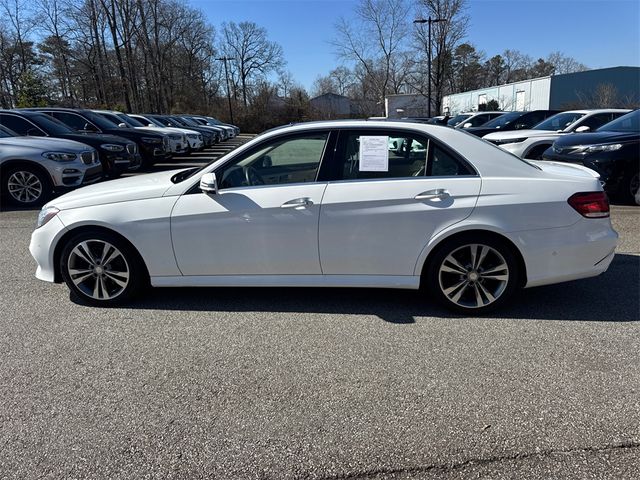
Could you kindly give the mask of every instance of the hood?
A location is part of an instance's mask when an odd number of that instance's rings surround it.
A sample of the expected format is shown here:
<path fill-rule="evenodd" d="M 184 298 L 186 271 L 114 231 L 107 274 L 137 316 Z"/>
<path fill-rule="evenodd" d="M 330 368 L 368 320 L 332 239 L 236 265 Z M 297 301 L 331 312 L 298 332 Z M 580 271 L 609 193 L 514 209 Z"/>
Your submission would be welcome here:
<path fill-rule="evenodd" d="M 132 143 L 131 140 L 126 139 L 118 136 L 109 134 L 87 133 L 82 133 L 78 132 L 78 133 L 69 134 L 65 135 L 65 138 L 73 139 L 79 142 L 95 142 L 104 143 L 127 144 Z"/>
<path fill-rule="evenodd" d="M 460 129 L 458 130 L 463 131 L 474 135 L 479 137 L 483 137 L 483 136 L 493 132 L 499 132 L 502 130 L 500 129 L 481 127 L 470 127 L 465 129 Z"/>
<path fill-rule="evenodd" d="M 138 131 L 148 131 L 156 133 L 163 135 L 166 135 L 170 133 L 166 128 L 159 127 L 155 126 L 144 126 L 142 127 L 133 127 Z"/>
<path fill-rule="evenodd" d="M 540 137 L 544 137 L 560 135 L 560 132 L 549 130 L 523 129 L 519 130 L 512 130 L 508 131 L 494 130 L 490 133 L 482 137 L 487 140 L 506 140 L 520 138 Z"/>
<path fill-rule="evenodd" d="M 47 137 L 23 136 L 17 137 L 0 138 L 0 145 L 8 145 L 31 149 L 39 151 L 43 151 L 62 150 L 72 152 L 78 152 L 90 150 L 93 148 L 77 141 L 66 139 Z"/>
<path fill-rule="evenodd" d="M 555 145 L 559 147 L 566 147 L 580 145 L 591 145 L 611 143 L 622 142 L 636 142 L 640 141 L 640 132 L 626 132 L 604 131 L 598 131 L 590 133 L 582 133 L 578 135 L 571 135 L 562 137 L 556 140 Z"/>
<path fill-rule="evenodd" d="M 47 206 L 54 206 L 61 210 L 129 201 L 161 197 L 172 184 L 171 177 L 184 169 L 169 171 L 140 175 L 102 182 L 97 184 L 86 186 L 73 191 L 57 198 L 48 203 Z"/>

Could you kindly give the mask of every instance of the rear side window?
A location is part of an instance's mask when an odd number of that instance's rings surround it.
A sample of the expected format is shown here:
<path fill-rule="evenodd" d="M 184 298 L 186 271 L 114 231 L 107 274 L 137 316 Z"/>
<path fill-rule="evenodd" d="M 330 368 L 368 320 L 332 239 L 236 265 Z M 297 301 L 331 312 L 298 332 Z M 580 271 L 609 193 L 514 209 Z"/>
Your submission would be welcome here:
<path fill-rule="evenodd" d="M 387 132 L 351 132 L 341 132 L 338 148 L 336 152 L 334 175 L 336 180 L 385 179 L 436 176 L 474 175 L 474 171 L 454 154 L 434 141 L 420 135 L 403 133 Z"/>

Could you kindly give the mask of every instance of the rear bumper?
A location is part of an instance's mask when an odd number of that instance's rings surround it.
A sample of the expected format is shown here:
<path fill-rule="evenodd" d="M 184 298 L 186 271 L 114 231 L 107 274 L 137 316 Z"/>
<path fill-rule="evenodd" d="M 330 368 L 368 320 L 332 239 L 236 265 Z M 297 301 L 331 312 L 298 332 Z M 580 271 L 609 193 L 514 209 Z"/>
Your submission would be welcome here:
<path fill-rule="evenodd" d="M 606 271 L 613 259 L 618 237 L 617 233 L 612 228 L 609 217 L 604 219 L 581 219 L 575 224 L 567 227 L 517 232 L 507 235 L 522 252 L 527 272 L 527 281 L 525 287 L 531 287 L 557 283 L 596 276 Z"/>

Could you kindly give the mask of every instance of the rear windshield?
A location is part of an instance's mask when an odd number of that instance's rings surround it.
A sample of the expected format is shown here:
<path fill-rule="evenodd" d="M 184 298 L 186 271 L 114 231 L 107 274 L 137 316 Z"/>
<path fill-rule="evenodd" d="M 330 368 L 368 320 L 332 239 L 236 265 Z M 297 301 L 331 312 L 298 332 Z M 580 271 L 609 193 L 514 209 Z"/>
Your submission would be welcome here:
<path fill-rule="evenodd" d="M 598 128 L 597 131 L 629 132 L 634 133 L 640 133 L 640 110 L 636 110 L 620 117 Z"/>
<path fill-rule="evenodd" d="M 509 113 L 506 113 L 486 123 L 482 127 L 492 128 L 502 127 L 511 123 L 515 120 L 519 118 L 524 115 L 524 112 L 513 112 Z"/>
<path fill-rule="evenodd" d="M 554 115 L 550 117 L 533 127 L 532 129 L 553 131 L 564 130 L 576 121 L 586 115 L 583 113 L 569 112 L 565 112 Z"/>

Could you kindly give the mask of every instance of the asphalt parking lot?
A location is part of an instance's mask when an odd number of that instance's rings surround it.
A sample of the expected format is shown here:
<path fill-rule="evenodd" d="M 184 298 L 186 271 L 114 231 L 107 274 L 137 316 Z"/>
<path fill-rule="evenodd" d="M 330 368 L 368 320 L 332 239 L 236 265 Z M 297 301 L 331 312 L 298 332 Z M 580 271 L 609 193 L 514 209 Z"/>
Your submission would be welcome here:
<path fill-rule="evenodd" d="M 620 238 L 617 255 L 607 273 L 595 278 L 523 291 L 516 302 L 492 318 L 456 318 L 413 292 L 389 290 L 289 289 L 155 289 L 145 298 L 125 308 L 97 309 L 73 303 L 65 286 L 36 281 L 28 244 L 38 211 L 0 211 L 0 478 L 221 478 L 282 479 L 557 478 L 640 479 L 640 207 L 613 206 L 612 219 Z M 162 169 L 201 164 L 224 150 L 213 150 L 156 167 Z M 228 149 L 249 138 L 243 136 L 222 148 Z"/>

